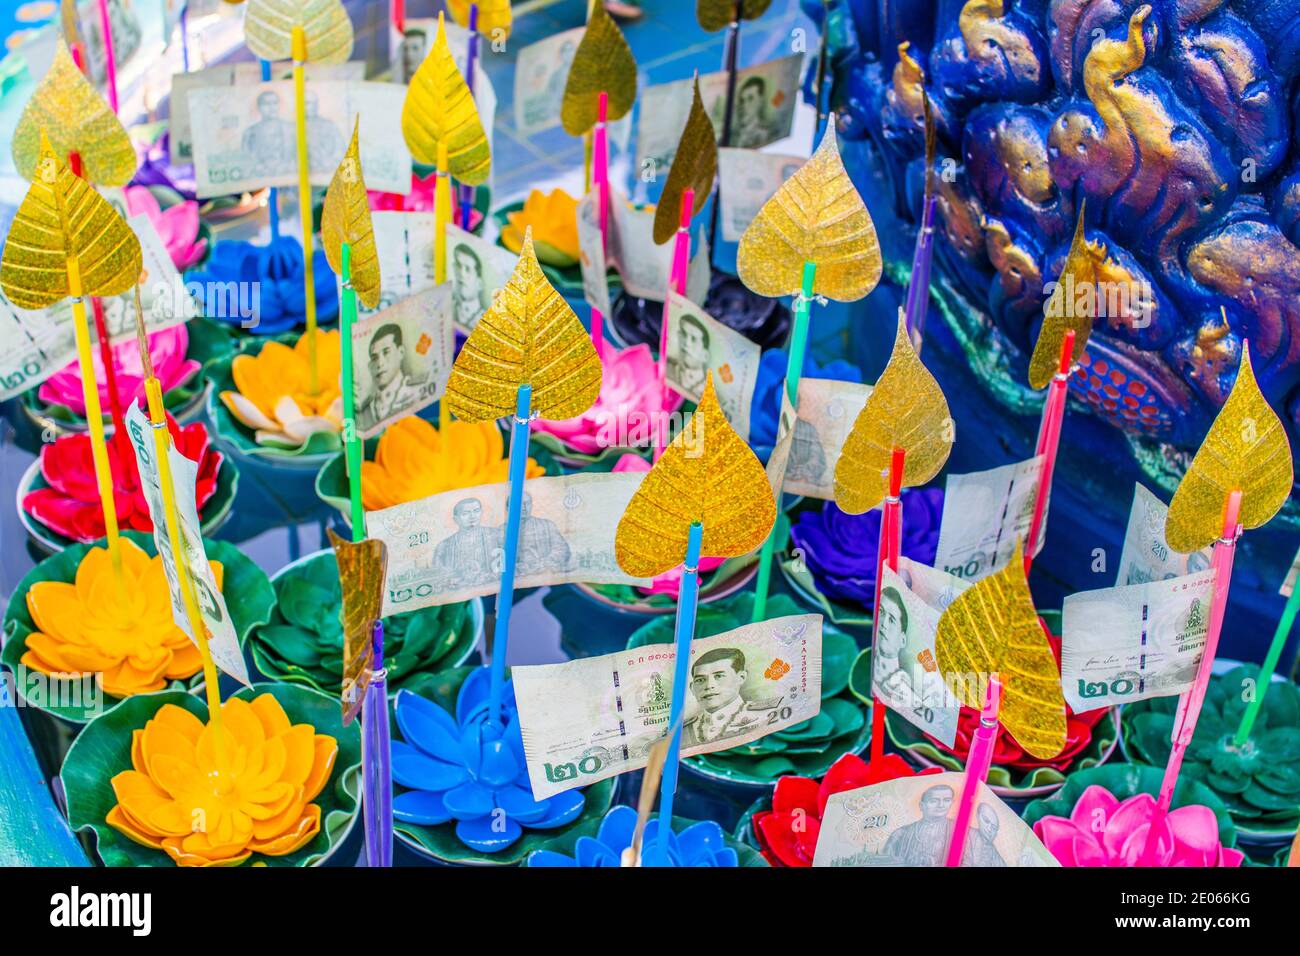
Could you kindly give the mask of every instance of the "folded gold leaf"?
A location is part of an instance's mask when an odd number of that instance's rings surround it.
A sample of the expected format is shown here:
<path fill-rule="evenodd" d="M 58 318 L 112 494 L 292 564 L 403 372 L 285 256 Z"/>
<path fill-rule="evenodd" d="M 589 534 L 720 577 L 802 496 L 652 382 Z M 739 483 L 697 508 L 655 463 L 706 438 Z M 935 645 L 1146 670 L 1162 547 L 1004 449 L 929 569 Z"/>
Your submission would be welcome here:
<path fill-rule="evenodd" d="M 473 422 L 497 419 L 516 413 L 518 388 L 524 383 L 532 386 L 531 409 L 540 417 L 556 421 L 575 417 L 590 409 L 600 394 L 603 367 L 588 334 L 567 302 L 548 282 L 536 258 L 529 229 L 512 276 L 474 328 L 453 365 L 445 396 L 450 411 L 462 421 Z"/>
<path fill-rule="evenodd" d="M 354 37 L 352 24 L 347 12 L 340 0 L 248 0 L 244 19 L 245 41 L 250 51 L 262 59 L 272 61 L 293 59 L 292 35 L 294 27 L 302 27 L 306 40 L 306 61 L 321 64 L 335 64 L 347 61 L 352 53 Z"/>
<path fill-rule="evenodd" d="M 692 105 L 675 154 L 667 180 L 655 211 L 653 237 L 656 244 L 662 245 L 674 236 L 680 225 L 682 198 L 687 189 L 694 189 L 693 213 L 698 213 L 708 200 L 718 168 L 718 152 L 714 129 L 702 102 L 697 74 L 694 84 Z"/>
<path fill-rule="evenodd" d="M 434 44 L 412 78 L 404 101 L 401 119 L 403 136 L 413 156 L 418 162 L 430 165 L 437 164 L 439 144 L 446 143 L 449 173 L 465 185 L 481 185 L 487 181 L 491 165 L 490 147 L 473 97 L 455 62 L 447 40 L 443 17 L 440 12 L 438 30 Z"/>
<path fill-rule="evenodd" d="M 1253 372 L 1248 344 L 1243 341 L 1241 362 L 1233 388 L 1178 486 L 1166 517 L 1165 536 L 1170 547 L 1181 553 L 1192 553 L 1210 544 L 1222 535 L 1227 498 L 1234 489 L 1242 492 L 1239 523 L 1245 528 L 1256 528 L 1269 521 L 1289 498 L 1293 480 L 1292 454 L 1284 427 L 1260 390 Z"/>
<path fill-rule="evenodd" d="M 15 307 L 40 310 L 70 295 L 69 268 L 77 269 L 81 295 L 112 296 L 128 291 L 138 280 L 143 266 L 139 239 L 117 211 L 84 180 L 72 174 L 53 150 L 46 136 L 40 135 L 41 157 L 31 184 L 12 221 L 0 261 L 0 286 Z"/>
<path fill-rule="evenodd" d="M 607 120 L 612 122 L 624 116 L 632 107 L 636 94 L 636 63 L 627 41 L 600 1 L 595 0 L 586 29 L 572 61 L 565 86 L 561 107 L 562 126 L 570 135 L 579 136 L 591 130 L 598 120 L 599 95 L 603 92 L 607 95 Z"/>
<path fill-rule="evenodd" d="M 359 115 L 354 123 L 354 130 L 348 150 L 336 170 L 327 190 L 321 216 L 321 236 L 327 258 L 336 274 L 342 274 L 342 244 L 347 243 L 350 248 L 350 278 L 359 300 L 367 308 L 375 308 L 379 301 L 381 280 L 379 262 L 373 231 L 372 221 L 359 153 Z"/>
<path fill-rule="evenodd" d="M 477 22 L 477 32 L 489 37 L 494 37 L 497 31 L 502 31 L 501 39 L 508 38 L 513 22 L 511 0 L 448 0 L 447 7 L 456 23 L 461 26 L 468 29 L 470 7 L 476 3 L 478 7 Z"/>
<path fill-rule="evenodd" d="M 84 177 L 96 185 L 111 187 L 125 186 L 137 170 L 137 156 L 126 130 L 100 94 L 78 69 L 62 39 L 57 39 L 53 63 L 25 107 L 14 130 L 12 156 L 19 175 L 32 180 L 41 155 L 41 133 L 43 129 L 56 153 L 66 161 L 69 153 L 76 152 L 80 155 Z"/>
<path fill-rule="evenodd" d="M 854 423 L 841 452 L 835 471 L 835 501 L 846 513 L 859 514 L 878 506 L 885 497 L 893 449 L 900 448 L 905 451 L 902 485 L 907 487 L 925 484 L 937 474 L 948 459 L 955 436 L 949 409 L 941 388 L 915 352 L 907 332 L 901 309 L 895 341 L 889 362 Z"/>
<path fill-rule="evenodd" d="M 761 296 L 775 297 L 800 293 L 804 262 L 817 264 L 813 293 L 844 302 L 861 299 L 876 287 L 882 271 L 882 260 L 877 236 L 869 213 L 851 181 L 839 155 L 833 117 L 814 156 L 787 180 L 761 209 L 742 236 L 737 255 L 737 273 L 747 287 Z"/>
<path fill-rule="evenodd" d="M 1058 371 L 1062 346 L 1066 332 L 1072 329 L 1075 333 L 1072 361 L 1077 362 L 1084 353 L 1097 311 L 1096 285 L 1107 254 L 1104 244 L 1086 240 L 1084 223 L 1084 203 L 1081 201 L 1074 235 L 1067 259 L 1053 291 L 1044 307 L 1044 319 L 1029 365 L 1029 384 L 1034 390 L 1046 387 Z"/>
<path fill-rule="evenodd" d="M 775 522 L 776 504 L 765 470 L 752 451 L 729 424 L 718 403 L 710 372 L 697 411 L 665 450 L 630 501 L 616 531 L 615 556 L 622 569 L 634 577 L 654 577 L 683 563 L 691 524 L 703 524 L 702 554 L 711 557 L 734 557 L 748 553 L 763 544 Z"/>
<path fill-rule="evenodd" d="M 370 674 L 373 657 L 373 625 L 380 619 L 387 559 L 386 545 L 376 538 L 355 542 L 345 540 L 327 527 L 327 533 L 335 554 L 339 573 L 342 597 L 341 617 L 343 628 L 343 673 L 341 694 L 344 726 L 350 723 L 360 709 Z"/>
<path fill-rule="evenodd" d="M 753 20 L 762 16 L 771 5 L 772 0 L 738 0 L 710 0 L 697 0 L 696 9 L 697 21 L 706 32 L 715 32 L 729 26 L 736 18 L 737 8 L 739 4 L 739 20 Z"/>
<path fill-rule="evenodd" d="M 982 709 L 990 675 L 999 676 L 1003 689 L 999 720 L 1021 747 L 1036 758 L 1046 760 L 1056 757 L 1066 744 L 1066 716 L 1058 666 L 1037 615 L 1025 575 L 1022 546 L 1019 540 L 1010 561 L 1003 569 L 976 582 L 949 605 L 940 618 L 935 642 L 936 662 L 946 682 L 963 705 Z"/>

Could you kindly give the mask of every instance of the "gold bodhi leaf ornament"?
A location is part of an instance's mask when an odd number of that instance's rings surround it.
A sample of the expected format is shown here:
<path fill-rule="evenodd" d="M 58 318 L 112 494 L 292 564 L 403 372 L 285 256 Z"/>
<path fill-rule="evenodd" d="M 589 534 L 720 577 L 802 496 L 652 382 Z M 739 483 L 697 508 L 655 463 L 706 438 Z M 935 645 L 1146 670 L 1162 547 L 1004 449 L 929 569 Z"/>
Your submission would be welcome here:
<path fill-rule="evenodd" d="M 379 302 L 381 280 L 379 263 L 368 200 L 359 153 L 359 119 L 358 115 L 347 152 L 337 168 L 326 193 L 321 216 L 321 237 L 330 266 L 337 274 L 342 275 L 342 244 L 348 244 L 350 259 L 350 280 L 360 302 L 367 308 L 376 308 Z"/>
<path fill-rule="evenodd" d="M 835 468 L 835 502 L 846 513 L 859 514 L 878 506 L 886 495 L 893 449 L 905 450 L 902 486 L 909 487 L 924 484 L 936 475 L 948 459 L 955 436 L 949 408 L 941 388 L 915 352 L 907 332 L 901 309 L 891 358 L 850 430 Z"/>
<path fill-rule="evenodd" d="M 326 529 L 335 555 L 339 572 L 342 600 L 341 618 L 343 629 L 343 675 L 341 692 L 344 725 L 349 724 L 359 711 L 365 687 L 368 682 L 366 673 L 373 661 L 373 624 L 380 619 L 388 551 L 383 541 L 376 539 L 352 542 L 340 537 L 331 529 Z"/>
<path fill-rule="evenodd" d="M 687 189 L 694 189 L 693 213 L 698 213 L 708 200 L 718 168 L 718 152 L 714 128 L 703 105 L 697 75 L 694 82 L 692 104 L 663 191 L 656 207 L 653 228 L 654 242 L 659 245 L 666 243 L 675 235 L 680 223 L 682 199 Z"/>
<path fill-rule="evenodd" d="M 762 16 L 771 5 L 772 0 L 720 0 L 697 0 L 696 7 L 697 21 L 704 30 L 711 33 L 726 28 L 736 19 L 737 6 L 739 6 L 739 20 L 754 20 Z"/>
<path fill-rule="evenodd" d="M 137 170 L 137 156 L 126 130 L 100 94 L 78 69 L 62 39 L 58 39 L 52 64 L 25 107 L 14 130 L 12 154 L 16 169 L 27 180 L 33 180 L 41 155 L 41 136 L 43 130 L 54 151 L 65 160 L 74 151 L 80 156 L 83 176 L 94 184 L 107 187 L 125 186 Z"/>
<path fill-rule="evenodd" d="M 295 26 L 302 29 L 306 43 L 305 63 L 336 64 L 346 62 L 351 56 L 354 41 L 353 26 L 346 10 L 340 0 L 248 0 L 244 21 L 245 41 L 250 51 L 262 59 L 272 61 L 294 59 L 293 34 Z"/>
<path fill-rule="evenodd" d="M 448 173 L 464 184 L 476 186 L 487 182 L 491 166 L 490 147 L 475 102 L 451 52 L 447 39 L 443 16 L 440 12 L 436 38 L 432 48 L 411 79 L 402 109 L 401 124 L 404 139 L 416 161 L 428 165 L 437 165 L 440 144 L 446 145 Z"/>
<path fill-rule="evenodd" d="M 142 254 L 139 239 L 115 209 L 84 180 L 72 174 L 53 150 L 46 136 L 40 135 L 41 158 L 28 191 L 11 222 L 0 265 L 0 286 L 13 305 L 25 309 L 43 309 L 72 294 L 107 297 L 127 292 L 138 280 L 142 270 Z M 70 282 L 69 272 L 75 269 L 77 282 Z"/>
<path fill-rule="evenodd" d="M 857 301 L 872 291 L 880 280 L 882 265 L 880 247 L 870 214 L 852 183 L 839 154 L 833 115 L 814 156 L 790 177 L 764 205 L 742 235 L 737 255 L 737 273 L 746 286 L 755 293 L 769 298 L 800 293 L 805 261 L 817 265 L 813 293 L 842 302 Z"/>
<path fill-rule="evenodd" d="M 1043 323 L 1030 360 L 1028 378 L 1031 388 L 1041 389 L 1047 386 L 1059 370 L 1061 348 L 1067 331 L 1073 330 L 1075 334 L 1071 362 L 1076 362 L 1083 356 L 1097 312 L 1096 286 L 1099 279 L 1098 271 L 1106 259 L 1106 246 L 1086 239 L 1084 227 L 1084 204 L 1081 203 L 1074 235 L 1068 255 L 1054 290 L 1045 305 Z"/>
<path fill-rule="evenodd" d="M 581 136 L 591 130 L 599 119 L 599 98 L 602 91 L 607 97 L 607 122 L 616 121 L 629 112 L 636 98 L 636 63 L 627 41 L 600 1 L 596 0 L 592 6 L 590 19 L 571 63 L 561 103 L 561 118 L 563 127 L 570 136 Z"/>
<path fill-rule="evenodd" d="M 470 9 L 473 5 L 478 5 L 477 22 L 477 32 L 492 38 L 497 31 L 502 31 L 502 39 L 508 38 L 513 22 L 513 16 L 511 8 L 511 0 L 447 0 L 447 7 L 452 17 L 459 26 L 468 29 Z"/>
<path fill-rule="evenodd" d="M 576 417 L 589 409 L 599 397 L 603 368 L 588 333 L 561 295 L 549 284 L 536 258 L 529 229 L 513 274 L 475 327 L 455 361 L 446 389 L 448 408 L 458 418 L 469 423 L 501 418 L 516 413 L 518 388 L 525 383 L 532 386 L 531 410 L 538 416 L 552 421 Z"/>
<path fill-rule="evenodd" d="M 1166 517 L 1165 535 L 1169 546 L 1180 553 L 1194 553 L 1222 536 L 1227 498 L 1235 489 L 1242 492 L 1239 521 L 1244 528 L 1257 528 L 1270 520 L 1288 499 L 1293 481 L 1292 453 L 1282 424 L 1260 390 L 1253 372 L 1248 343 L 1243 341 L 1241 362 L 1233 388 L 1178 486 Z"/>
<path fill-rule="evenodd" d="M 1020 746 L 1037 759 L 1050 760 L 1062 752 L 1066 742 L 1066 716 L 1059 669 L 1038 617 L 1025 576 L 1022 544 L 1018 541 L 1012 557 L 1003 569 L 978 581 L 957 597 L 942 614 L 938 625 L 935 644 L 936 662 L 946 682 L 963 705 L 979 710 L 983 707 L 989 676 L 998 676 L 1004 689 L 998 719 Z"/>
<path fill-rule="evenodd" d="M 729 424 L 718 403 L 710 371 L 697 411 L 665 450 L 630 501 L 616 531 L 615 552 L 619 566 L 630 575 L 641 578 L 655 577 L 683 563 L 691 525 L 696 522 L 703 524 L 702 556 L 733 557 L 746 554 L 763 544 L 775 521 L 776 507 L 772 489 L 762 464 Z"/>

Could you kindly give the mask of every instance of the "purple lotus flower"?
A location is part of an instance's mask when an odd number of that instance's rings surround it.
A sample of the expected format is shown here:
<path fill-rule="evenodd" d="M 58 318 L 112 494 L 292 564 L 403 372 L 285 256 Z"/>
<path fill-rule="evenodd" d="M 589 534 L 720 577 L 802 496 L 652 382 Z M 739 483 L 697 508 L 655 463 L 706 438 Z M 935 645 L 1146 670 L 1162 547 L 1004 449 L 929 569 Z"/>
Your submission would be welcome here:
<path fill-rule="evenodd" d="M 846 514 L 833 502 L 827 502 L 821 511 L 807 511 L 800 514 L 790 530 L 793 543 L 800 550 L 819 591 L 829 599 L 871 607 L 874 600 L 881 515 L 879 507 L 857 516 Z M 943 490 L 936 488 L 906 489 L 902 496 L 902 555 L 930 566 L 935 558 L 943 506 Z"/>
<path fill-rule="evenodd" d="M 668 861 L 655 858 L 660 819 L 654 817 L 647 821 L 642 840 L 642 864 L 648 866 L 691 867 L 739 867 L 738 853 L 727 845 L 721 827 L 714 821 L 699 821 L 668 837 Z M 587 867 L 620 867 L 623 850 L 631 846 L 637 819 L 637 811 L 629 806 L 615 806 L 608 812 L 602 822 L 596 837 L 583 836 L 576 841 L 573 857 L 547 849 L 535 850 L 526 861 L 526 866 L 564 868 Z"/>

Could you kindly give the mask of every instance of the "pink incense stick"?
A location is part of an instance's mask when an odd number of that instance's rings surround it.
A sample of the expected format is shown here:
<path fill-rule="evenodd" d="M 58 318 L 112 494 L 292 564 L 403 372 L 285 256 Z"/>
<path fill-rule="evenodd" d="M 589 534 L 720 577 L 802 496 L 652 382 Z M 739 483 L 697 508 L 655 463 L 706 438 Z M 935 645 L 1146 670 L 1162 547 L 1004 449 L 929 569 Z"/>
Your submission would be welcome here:
<path fill-rule="evenodd" d="M 1044 522 L 1059 445 L 1063 418 L 1068 394 L 1068 380 L 1073 361 L 1075 330 L 1067 330 L 1063 339 L 1058 370 L 1048 387 L 1048 392 L 1042 416 L 1035 454 L 1044 458 L 1043 465 L 1034 501 L 1034 509 L 1024 555 L 1025 572 L 1028 577 Z"/>
<path fill-rule="evenodd" d="M 593 131 L 592 185 L 597 194 L 598 214 L 602 246 L 607 254 L 608 248 L 609 189 L 607 131 L 606 126 L 608 102 L 607 92 L 600 92 L 598 99 L 598 119 Z M 591 335 L 598 356 L 604 354 L 603 316 L 598 309 L 592 308 Z"/>
<path fill-rule="evenodd" d="M 391 19 L 393 27 L 400 35 L 405 32 L 405 4 L 404 0 L 391 0 Z"/>
<path fill-rule="evenodd" d="M 878 625 L 883 573 L 885 566 L 897 574 L 901 545 L 901 491 L 905 461 L 905 448 L 893 448 L 888 476 L 888 493 L 882 504 L 882 514 L 876 573 L 875 598 L 873 617 L 873 648 Z M 876 775 L 885 773 L 884 760 L 885 720 L 886 706 L 872 693 L 872 725 L 871 754 L 868 766 L 868 780 L 878 782 Z"/>
<path fill-rule="evenodd" d="M 674 245 L 669 280 L 669 291 L 685 296 L 689 271 L 690 227 L 694 211 L 695 189 L 688 188 L 683 191 L 678 230 L 674 238 Z M 667 394 L 666 375 L 668 343 L 667 311 L 668 307 L 666 296 L 661 323 L 661 334 L 659 346 L 658 369 L 661 384 Z M 667 442 L 667 428 L 662 424 L 656 428 L 654 458 L 656 462 L 662 454 Z"/>
<path fill-rule="evenodd" d="M 118 112 L 119 106 L 116 75 L 114 48 L 107 0 L 98 0 L 98 11 L 103 39 L 105 63 L 106 89 L 109 104 L 114 113 Z"/>
<path fill-rule="evenodd" d="M 985 783 L 991 763 L 997 732 L 1002 686 L 997 676 L 990 676 L 984 705 L 980 718 L 980 724 L 974 733 L 967 760 L 963 785 L 945 865 L 950 868 L 960 866 L 980 785 Z"/>

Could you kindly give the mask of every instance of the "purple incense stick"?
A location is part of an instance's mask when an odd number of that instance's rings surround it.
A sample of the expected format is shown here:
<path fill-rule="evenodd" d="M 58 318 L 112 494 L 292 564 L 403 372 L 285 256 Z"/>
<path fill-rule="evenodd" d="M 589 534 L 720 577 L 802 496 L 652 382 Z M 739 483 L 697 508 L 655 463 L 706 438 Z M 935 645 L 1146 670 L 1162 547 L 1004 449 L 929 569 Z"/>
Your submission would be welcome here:
<path fill-rule="evenodd" d="M 468 23 L 469 35 L 466 65 L 466 81 L 471 97 L 475 95 L 475 70 L 478 53 L 479 36 L 477 31 L 478 17 L 478 3 L 472 3 L 469 8 Z M 475 195 L 475 187 L 471 185 L 460 185 L 459 190 L 461 229 L 469 232 Z"/>
<path fill-rule="evenodd" d="M 930 276 L 933 257 L 933 222 L 936 196 L 931 195 L 925 201 L 920 229 L 918 233 L 905 307 L 905 320 L 906 328 L 914 349 L 919 355 L 922 345 L 925 321 L 928 310 Z"/>

